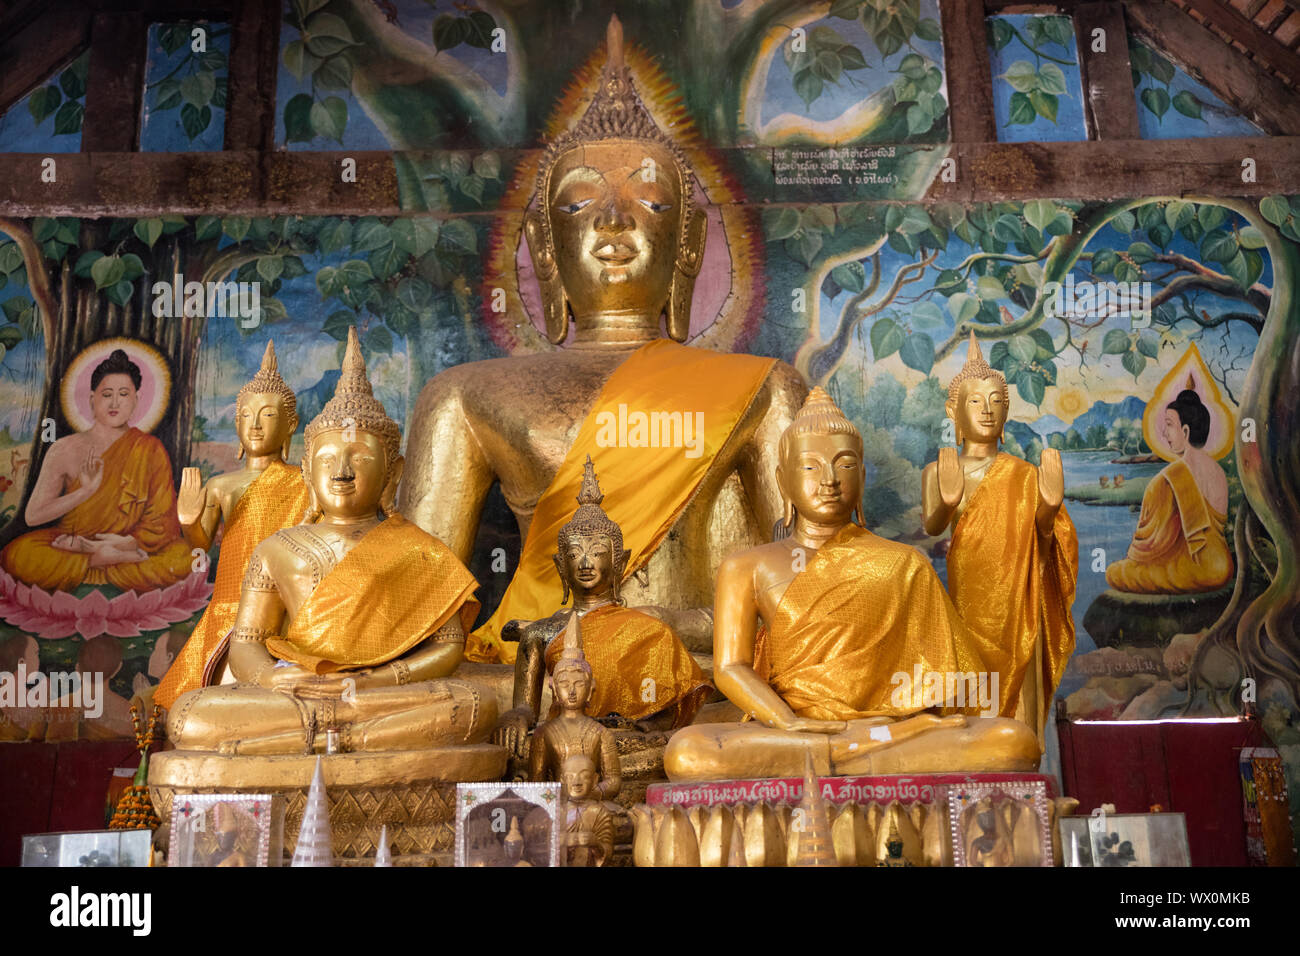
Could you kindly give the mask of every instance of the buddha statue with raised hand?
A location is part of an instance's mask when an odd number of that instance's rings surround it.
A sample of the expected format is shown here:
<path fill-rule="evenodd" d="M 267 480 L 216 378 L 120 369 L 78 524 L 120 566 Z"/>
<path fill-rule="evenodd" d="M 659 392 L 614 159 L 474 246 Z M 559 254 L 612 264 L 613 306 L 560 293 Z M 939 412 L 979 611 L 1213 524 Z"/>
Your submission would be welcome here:
<path fill-rule="evenodd" d="M 553 670 L 562 655 L 561 631 L 574 613 L 581 619 L 586 658 L 594 678 L 594 687 L 584 712 L 596 719 L 620 718 L 643 729 L 669 729 L 689 723 L 711 690 L 703 672 L 669 625 L 660 619 L 661 608 L 626 608 L 619 592 L 628 557 L 620 526 L 607 516 L 593 463 L 588 456 L 575 514 L 560 530 L 553 561 L 562 585 L 562 606 L 573 596 L 573 610 L 562 607 L 549 617 L 523 626 L 515 666 L 514 710 L 503 717 L 503 726 L 510 726 L 515 737 L 538 719 L 544 673 Z"/>
<path fill-rule="evenodd" d="M 443 544 L 397 515 L 392 501 L 402 473 L 399 429 L 373 396 L 355 330 L 350 328 L 341 374 L 334 396 L 307 428 L 303 471 L 312 496 L 308 523 L 281 530 L 257 546 L 247 566 L 228 659 L 237 685 L 202 688 L 182 695 L 168 714 L 168 736 L 181 750 L 214 750 L 235 755 L 322 752 L 334 730 L 343 751 L 408 750 L 481 743 L 495 723 L 495 706 L 472 683 L 445 679 L 463 658 L 464 627 L 476 610 L 474 578 Z"/>
<path fill-rule="evenodd" d="M 948 701 L 928 709 L 916 694 L 899 694 L 899 674 L 971 675 L 984 667 L 931 566 L 915 548 L 878 537 L 850 521 L 863 490 L 861 436 L 822 389 L 816 387 L 780 441 L 778 482 L 786 504 L 788 537 L 728 557 L 718 570 L 715 609 L 715 683 L 753 722 L 688 726 L 673 735 L 664 756 L 668 776 L 675 781 L 799 776 L 810 752 L 818 774 L 1008 771 L 1036 768 L 1039 754 L 1035 734 L 1023 724 L 1006 718 L 966 716 L 982 709 L 973 701 Z"/>
<path fill-rule="evenodd" d="M 607 36 L 608 57 L 590 106 L 572 127 L 550 143 L 539 165 L 535 205 L 526 212 L 523 230 L 541 291 L 547 339 L 557 348 L 462 364 L 441 372 L 424 386 L 410 418 L 407 453 L 411 473 L 401 491 L 402 512 L 469 562 L 485 500 L 496 481 L 517 520 L 523 544 L 518 566 L 497 610 L 466 646 L 470 660 L 514 662 L 516 645 L 500 638 L 507 622 L 544 619 L 555 608 L 550 567 L 554 543 L 583 481 L 585 457 L 594 456 L 629 555 L 626 573 L 649 571 L 621 582 L 628 604 L 674 611 L 673 630 L 695 650 L 711 643 L 712 572 L 723 555 L 766 539 L 780 515 L 773 479 L 775 442 L 806 392 L 796 370 L 775 360 L 680 345 L 689 335 L 694 286 L 704 262 L 707 214 L 694 203 L 694 177 L 682 147 L 660 128 L 635 89 L 617 18 L 612 18 Z M 620 417 L 659 423 L 658 442 L 629 426 L 621 438 L 612 424 Z"/>
<path fill-rule="evenodd" d="M 238 391 L 235 407 L 236 431 L 245 467 L 201 481 L 198 468 L 184 468 L 177 500 L 177 516 L 186 539 L 191 545 L 205 551 L 211 547 L 220 522 L 225 523 L 211 601 L 180 652 L 154 693 L 154 701 L 168 709 L 183 692 L 218 682 L 239 603 L 241 585 L 251 554 L 258 543 L 281 529 L 298 524 L 307 513 L 309 494 L 300 469 L 285 464 L 298 422 L 295 394 L 279 373 L 273 341 L 268 341 L 258 373 Z"/>
<path fill-rule="evenodd" d="M 953 603 L 978 646 L 988 668 L 1000 672 L 999 714 L 1024 721 L 1042 734 L 1053 694 L 1076 642 L 1071 609 L 1078 575 L 1077 536 L 1063 503 L 1064 481 L 1060 451 L 1044 448 L 1039 468 L 998 448 L 1009 413 L 1009 393 L 1004 376 L 986 363 L 972 332 L 966 365 L 951 381 L 945 410 L 954 423 L 960 453 L 954 448 L 940 448 L 938 460 L 923 469 L 922 508 L 925 533 L 938 536 L 951 526 L 952 534 L 947 560 L 948 589 Z"/>

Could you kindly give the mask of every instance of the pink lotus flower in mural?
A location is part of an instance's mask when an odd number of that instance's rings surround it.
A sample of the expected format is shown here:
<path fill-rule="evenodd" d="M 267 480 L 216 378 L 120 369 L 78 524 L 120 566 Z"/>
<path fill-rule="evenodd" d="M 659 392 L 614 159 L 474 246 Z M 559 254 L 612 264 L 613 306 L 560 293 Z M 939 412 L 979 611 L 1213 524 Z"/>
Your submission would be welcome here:
<path fill-rule="evenodd" d="M 210 599 L 212 586 L 202 574 L 192 574 L 167 588 L 144 592 L 127 591 L 110 599 L 98 589 L 79 599 L 66 592 L 49 593 L 38 587 L 21 583 L 0 568 L 0 616 L 11 625 L 42 639 L 61 639 L 77 634 L 86 640 L 105 634 L 117 637 L 132 637 L 186 620 L 204 608 Z"/>

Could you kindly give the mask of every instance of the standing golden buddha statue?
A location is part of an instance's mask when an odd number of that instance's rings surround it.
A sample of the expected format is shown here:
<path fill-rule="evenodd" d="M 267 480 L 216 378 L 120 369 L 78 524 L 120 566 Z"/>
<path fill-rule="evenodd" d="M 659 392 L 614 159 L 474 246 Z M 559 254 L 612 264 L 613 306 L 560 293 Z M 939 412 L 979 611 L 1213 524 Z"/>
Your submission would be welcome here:
<path fill-rule="evenodd" d="M 594 689 L 584 711 L 597 720 L 616 716 L 645 729 L 668 729 L 689 724 L 711 690 L 702 671 L 668 624 L 659 619 L 660 608 L 627 608 L 619 590 L 628 556 L 620 526 L 611 520 L 602 507 L 603 498 L 591 458 L 587 458 L 576 513 L 559 531 L 558 549 L 552 558 L 563 587 L 562 605 L 573 595 L 573 611 L 563 607 L 548 618 L 523 626 L 515 667 L 514 709 L 502 721 L 518 734 L 538 718 L 544 672 L 554 670 L 565 642 L 558 639 L 565 624 L 574 615 L 581 619 L 584 649 L 593 676 Z"/>
<path fill-rule="evenodd" d="M 393 502 L 403 465 L 399 429 L 373 395 L 354 329 L 350 329 L 341 374 L 334 396 L 307 428 L 303 468 L 312 501 L 307 523 L 279 531 L 255 547 L 245 575 L 229 653 L 230 668 L 239 684 L 196 689 L 179 697 L 168 716 L 168 737 L 182 750 L 215 750 L 227 754 L 286 754 L 324 751 L 329 737 L 336 737 L 342 751 L 414 750 L 484 741 L 495 721 L 495 702 L 466 681 L 443 680 L 463 659 L 464 623 L 473 619 L 475 580 L 443 544 L 397 515 Z"/>
<path fill-rule="evenodd" d="M 714 647 L 716 685 L 755 722 L 692 725 L 674 733 L 665 752 L 665 768 L 673 781 L 800 776 L 810 753 L 818 774 L 1016 771 L 1036 768 L 1039 754 L 1034 732 L 1018 721 L 997 717 L 968 717 L 954 711 L 978 712 L 977 702 L 941 705 L 949 714 L 941 717 L 910 694 L 899 695 L 898 674 L 971 675 L 983 670 L 982 662 L 928 561 L 913 547 L 876 536 L 851 522 L 863 489 L 861 436 L 823 389 L 816 388 L 780 440 L 777 479 L 785 504 L 790 536 L 728 557 L 718 571 Z"/>
<path fill-rule="evenodd" d="M 972 332 L 966 365 L 950 382 L 946 413 L 953 420 L 960 449 L 942 447 L 937 461 L 927 465 L 922 474 L 922 510 L 925 533 L 936 536 L 953 527 L 947 562 L 948 589 L 955 607 L 978 644 L 987 668 L 1000 672 L 999 713 L 1035 727 L 1041 739 L 1053 694 L 1076 642 L 1071 610 L 1079 572 L 1076 530 L 1062 505 L 1065 488 L 1060 451 L 1044 448 L 1039 468 L 997 449 L 1009 412 L 1009 394 L 1004 376 L 986 363 Z"/>
<path fill-rule="evenodd" d="M 285 464 L 298 422 L 295 394 L 279 373 L 274 343 L 269 340 L 258 373 L 238 391 L 235 406 L 236 431 L 244 468 L 216 475 L 203 485 L 198 468 L 184 468 L 177 500 L 177 515 L 185 538 L 192 546 L 206 551 L 212 546 L 220 521 L 225 521 L 211 601 L 177 657 L 154 692 L 154 701 L 168 709 L 183 692 L 219 681 L 240 597 L 240 586 L 255 545 L 276 532 L 299 523 L 307 511 L 309 494 L 300 469 Z"/>
<path fill-rule="evenodd" d="M 526 213 L 524 231 L 541 288 L 548 339 L 558 347 L 575 327 L 572 345 L 552 351 L 468 363 L 444 370 L 424 386 L 409 424 L 410 474 L 402 489 L 402 513 L 469 561 L 485 499 L 496 480 L 518 522 L 523 544 L 518 568 L 496 613 L 470 640 L 466 654 L 472 660 L 513 662 L 516 646 L 500 641 L 501 628 L 511 620 L 534 621 L 552 612 L 551 549 L 580 486 L 587 455 L 595 459 L 630 554 L 625 574 L 647 569 L 645 578 L 621 582 L 628 604 L 676 610 L 673 628 L 689 645 L 708 647 L 713 570 L 730 551 L 765 540 L 779 516 L 773 448 L 806 391 L 795 369 L 771 359 L 685 347 L 696 277 L 703 263 L 707 217 L 693 202 L 694 181 L 684 153 L 656 124 L 635 90 L 623 56 L 621 25 L 612 17 L 607 37 L 608 56 L 593 102 L 576 126 L 550 144 L 539 165 L 536 206 Z M 657 443 L 628 429 L 626 443 L 610 423 L 640 415 L 660 426 Z M 660 337 L 664 320 L 670 341 Z"/>

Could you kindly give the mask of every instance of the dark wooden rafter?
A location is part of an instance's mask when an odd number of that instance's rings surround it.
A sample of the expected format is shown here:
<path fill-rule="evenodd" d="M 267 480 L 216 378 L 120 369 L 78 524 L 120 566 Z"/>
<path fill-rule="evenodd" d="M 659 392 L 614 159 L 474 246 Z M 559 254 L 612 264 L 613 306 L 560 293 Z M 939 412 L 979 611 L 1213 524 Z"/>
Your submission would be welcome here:
<path fill-rule="evenodd" d="M 940 0 L 951 137 L 954 142 L 980 142 L 996 140 L 996 122 L 993 105 L 991 67 L 986 38 L 985 19 L 980 5 L 962 0 Z"/>
<path fill-rule="evenodd" d="M 131 13 L 99 13 L 93 18 L 85 106 L 82 124 L 81 149 L 86 152 L 129 151 L 138 147 L 141 118 L 141 107 L 147 56 L 147 22 L 142 15 Z"/>
<path fill-rule="evenodd" d="M 4 113 L 35 88 L 41 85 L 84 51 L 90 43 L 92 15 L 83 3 L 50 4 L 20 28 L 0 30 L 0 106 L 0 113 Z"/>
<path fill-rule="evenodd" d="M 1127 32 L 1122 4 L 1115 2 L 1082 3 L 1075 12 L 1074 21 L 1084 100 L 1084 115 L 1089 137 L 1095 139 L 1134 140 L 1140 138 L 1136 100 L 1128 51 Z M 1095 30 L 1103 30 L 1104 52 L 1093 52 Z"/>
<path fill-rule="evenodd" d="M 1225 102 L 1271 135 L 1300 136 L 1300 95 L 1246 57 L 1229 50 L 1218 36 L 1174 7 L 1164 3 L 1127 4 L 1127 18 L 1130 29 L 1148 42 L 1159 52 L 1172 58 L 1193 77 L 1204 84 Z"/>
<path fill-rule="evenodd" d="M 1265 30 L 1231 7 L 1212 0 L 1177 0 L 1172 4 L 1177 8 L 1190 12 L 1208 26 L 1226 36 L 1230 42 L 1242 44 L 1256 60 L 1268 69 L 1278 74 L 1292 85 L 1300 85 L 1300 55 L 1277 41 Z M 1146 4 L 1133 4 L 1135 8 Z"/>
<path fill-rule="evenodd" d="M 280 5 L 262 0 L 235 0 L 231 21 L 231 48 L 224 148 L 228 150 L 252 149 L 266 151 L 273 150 L 276 119 L 276 86 L 280 45 Z"/>

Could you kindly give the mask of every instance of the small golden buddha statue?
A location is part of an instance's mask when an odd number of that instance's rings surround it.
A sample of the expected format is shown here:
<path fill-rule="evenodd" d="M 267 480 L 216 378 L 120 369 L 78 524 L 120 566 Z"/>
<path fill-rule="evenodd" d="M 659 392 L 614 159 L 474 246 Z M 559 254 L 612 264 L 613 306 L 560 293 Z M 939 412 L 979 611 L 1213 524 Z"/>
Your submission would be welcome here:
<path fill-rule="evenodd" d="M 393 499 L 402 471 L 399 429 L 372 394 L 355 331 L 351 328 L 336 393 L 307 428 L 303 470 L 312 496 L 308 522 L 276 533 L 254 549 L 243 584 L 228 657 L 237 685 L 201 688 L 181 695 L 168 715 L 168 735 L 179 749 L 245 754 L 321 753 L 332 735 L 346 751 L 405 750 L 479 743 L 495 723 L 494 703 L 469 682 L 439 679 L 452 672 L 463 657 L 464 621 L 473 619 L 475 580 L 445 546 L 395 513 Z"/>
<path fill-rule="evenodd" d="M 218 867 L 245 867 L 250 865 L 246 855 L 236 848 L 239 836 L 239 824 L 237 812 L 230 804 L 220 803 L 215 808 L 214 833 L 218 847 L 211 860 L 211 865 Z"/>
<path fill-rule="evenodd" d="M 595 763 L 586 754 L 574 753 L 565 758 L 562 769 L 563 796 L 565 803 L 565 831 L 566 865 L 572 867 L 597 867 L 605 865 L 614 852 L 614 823 L 612 814 L 598 796 L 598 777 Z"/>
<path fill-rule="evenodd" d="M 552 557 L 563 587 L 562 605 L 573 595 L 573 611 L 562 608 L 548 618 L 523 627 L 515 665 L 514 710 L 503 716 L 503 725 L 515 724 L 517 734 L 538 718 L 544 672 L 553 669 L 560 657 L 563 642 L 558 639 L 567 621 L 574 616 L 581 620 L 585 658 L 591 669 L 593 685 L 584 713 L 593 718 L 631 723 L 643 730 L 664 730 L 688 724 L 712 689 L 701 670 L 670 626 L 658 618 L 659 608 L 625 608 L 619 589 L 627 559 L 622 532 L 601 507 L 603 499 L 592 462 L 588 456 L 575 515 L 559 530 L 557 551 Z"/>
<path fill-rule="evenodd" d="M 727 553 L 766 539 L 779 516 L 773 445 L 807 390 L 794 368 L 771 359 L 686 347 L 694 285 L 704 259 L 706 216 L 695 204 L 692 171 L 681 147 L 658 126 L 638 95 L 623 56 L 622 28 L 614 17 L 607 33 L 608 58 L 591 105 L 574 127 L 549 144 L 538 170 L 536 205 L 526 213 L 524 233 L 541 288 L 547 335 L 555 350 L 462 364 L 443 371 L 424 386 L 409 422 L 410 477 L 402 486 L 401 509 L 413 522 L 444 541 L 463 562 L 470 559 L 484 502 L 495 480 L 517 519 L 523 542 L 518 568 L 495 615 L 469 639 L 468 659 L 513 662 L 516 645 L 500 641 L 501 630 L 510 620 L 539 621 L 555 608 L 549 577 L 552 548 L 582 481 L 586 456 L 595 459 L 630 554 L 625 572 L 648 571 L 622 581 L 622 595 L 630 606 L 652 606 L 678 612 L 672 628 L 693 649 L 707 648 L 711 641 L 712 572 Z"/>
<path fill-rule="evenodd" d="M 1076 642 L 1071 611 L 1078 575 L 1078 545 L 1074 527 L 1063 506 L 1064 478 L 1060 451 L 1045 448 L 1038 467 L 998 449 L 1008 415 L 1009 394 L 1004 375 L 986 363 L 972 332 L 966 364 L 950 383 L 946 412 L 953 421 L 960 450 L 941 447 L 937 461 L 927 465 L 922 474 L 922 510 L 925 533 L 935 536 L 953 528 L 947 560 L 948 589 L 953 603 L 978 645 L 987 669 L 999 674 L 999 714 L 1019 719 L 1042 734 L 1053 695 Z"/>
<path fill-rule="evenodd" d="M 1161 424 L 1165 441 L 1175 458 L 1149 482 L 1144 492 L 1138 524 L 1126 557 L 1106 569 L 1107 583 L 1118 591 L 1146 594 L 1178 594 L 1217 590 L 1232 581 L 1235 563 L 1224 533 L 1228 501 L 1228 482 L 1222 466 L 1204 449 L 1211 430 L 1211 413 L 1197 391 L 1189 386 L 1164 408 Z"/>
<path fill-rule="evenodd" d="M 225 523 L 211 601 L 181 651 L 154 692 L 155 701 L 169 708 L 182 693 L 220 681 L 229 634 L 238 608 L 241 583 L 255 545 L 279 530 L 300 523 L 307 511 L 309 494 L 300 469 L 286 465 L 290 443 L 299 423 L 294 393 L 279 373 L 274 343 L 269 340 L 258 372 L 237 394 L 235 409 L 236 429 L 244 468 L 216 475 L 203 485 L 198 468 L 184 468 L 177 500 L 177 515 L 185 538 L 193 547 L 208 551 L 222 519 Z"/>
<path fill-rule="evenodd" d="M 718 570 L 715 610 L 715 683 L 753 722 L 691 726 L 675 732 L 665 753 L 665 766 L 672 781 L 799 776 L 810 751 L 818 775 L 1032 769 L 1040 756 L 1033 731 L 1015 720 L 991 717 L 967 717 L 956 711 L 977 712 L 978 706 L 946 706 L 947 716 L 932 712 L 912 695 L 899 699 L 897 674 L 916 670 L 941 675 L 976 673 L 984 667 L 931 566 L 915 548 L 875 536 L 850 521 L 862 494 L 862 439 L 824 390 L 816 387 L 780 441 L 778 480 L 787 512 L 788 537 L 728 557 Z"/>
<path fill-rule="evenodd" d="M 534 865 L 523 857 L 526 846 L 524 838 L 519 827 L 519 817 L 512 815 L 509 830 L 503 842 L 503 847 L 505 866 L 516 867 L 531 867 Z"/>
<path fill-rule="evenodd" d="M 621 789 L 621 768 L 616 744 L 612 732 L 585 713 L 594 688 L 592 670 L 584 655 L 578 615 L 572 614 L 563 633 L 562 652 L 552 668 L 552 685 L 559 713 L 535 730 L 529 754 L 531 781 L 553 781 L 561 779 L 564 762 L 574 754 L 584 755 L 591 760 L 598 776 L 597 792 L 602 799 L 611 800 Z"/>

